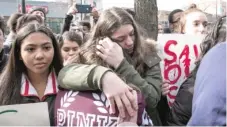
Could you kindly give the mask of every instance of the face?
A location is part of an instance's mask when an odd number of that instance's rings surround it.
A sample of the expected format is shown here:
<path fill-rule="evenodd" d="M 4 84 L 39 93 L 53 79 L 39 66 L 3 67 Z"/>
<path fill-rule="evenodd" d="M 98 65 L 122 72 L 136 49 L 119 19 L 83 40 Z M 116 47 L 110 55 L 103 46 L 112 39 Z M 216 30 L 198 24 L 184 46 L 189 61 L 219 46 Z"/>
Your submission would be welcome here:
<path fill-rule="evenodd" d="M 182 12 L 178 12 L 174 14 L 172 18 L 173 18 L 173 22 L 174 23 L 170 24 L 170 28 L 173 32 L 174 30 L 172 29 L 174 29 L 177 24 L 177 23 L 179 20 L 181 16 Z"/>
<path fill-rule="evenodd" d="M 83 31 L 87 33 L 89 32 L 89 28 L 87 26 L 83 26 Z"/>
<path fill-rule="evenodd" d="M 27 69 L 28 73 L 37 74 L 41 74 L 48 73 L 50 64 L 51 64 L 54 56 L 54 49 L 51 38 L 44 34 L 39 32 L 35 32 L 37 33 L 32 33 L 25 38 L 22 42 L 21 46 L 21 50 L 20 54 L 21 58 L 19 59 L 23 60 L 23 62 L 25 65 Z"/>
<path fill-rule="evenodd" d="M 208 22 L 206 21 L 208 21 L 206 15 L 204 13 L 200 12 L 191 12 L 193 13 L 188 13 L 190 14 L 186 15 L 186 19 L 184 31 L 182 31 L 186 34 L 206 34 L 207 32 L 207 26 Z"/>
<path fill-rule="evenodd" d="M 3 47 L 4 39 L 4 35 L 2 30 L 0 28 L 0 53 L 2 51 Z"/>
<path fill-rule="evenodd" d="M 64 60 L 66 60 L 70 57 L 74 55 L 79 48 L 79 46 L 76 42 L 67 40 L 64 40 L 63 47 L 62 45 L 61 52 L 62 56 Z"/>
<path fill-rule="evenodd" d="M 41 16 L 42 19 L 45 20 L 44 13 L 41 11 L 36 11 L 32 12 L 32 14 Z"/>
<path fill-rule="evenodd" d="M 158 25 L 158 33 L 163 33 L 163 29 L 162 25 Z"/>
<path fill-rule="evenodd" d="M 75 23 L 72 23 L 70 29 L 71 30 L 77 32 L 82 38 L 83 36 L 83 27 L 82 26 Z"/>
<path fill-rule="evenodd" d="M 111 37 L 111 39 L 115 42 L 116 42 L 124 49 L 130 54 L 133 53 L 134 45 L 135 37 L 134 33 L 134 29 L 132 25 L 130 24 L 126 25 L 123 25 L 118 29 L 115 31 Z"/>

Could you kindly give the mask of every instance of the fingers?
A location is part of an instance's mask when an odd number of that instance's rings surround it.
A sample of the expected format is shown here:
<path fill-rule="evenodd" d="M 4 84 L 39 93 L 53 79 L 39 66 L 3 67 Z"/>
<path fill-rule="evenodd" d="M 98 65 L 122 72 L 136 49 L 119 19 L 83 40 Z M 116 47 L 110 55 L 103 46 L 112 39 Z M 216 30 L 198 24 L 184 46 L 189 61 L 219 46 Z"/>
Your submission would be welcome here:
<path fill-rule="evenodd" d="M 118 127 L 120 127 L 127 126 L 125 127 L 130 126 L 134 126 L 134 127 L 138 126 L 136 123 L 132 122 L 125 122 L 118 124 Z"/>
<path fill-rule="evenodd" d="M 132 107 L 131 103 L 128 98 L 127 98 L 125 94 L 124 93 L 121 97 L 123 103 L 127 111 L 130 116 L 133 116 L 134 111 Z"/>
<path fill-rule="evenodd" d="M 107 41 L 108 40 L 102 39 L 104 40 L 100 40 L 99 43 L 101 45 L 106 49 L 109 49 L 110 47 L 110 46 Z"/>
<path fill-rule="evenodd" d="M 164 83 L 162 86 L 162 89 L 169 89 L 169 84 L 168 83 Z"/>
<path fill-rule="evenodd" d="M 109 49 L 104 49 L 102 46 L 98 45 L 95 47 L 99 50 L 95 52 L 97 53 L 96 54 L 104 60 L 106 60 L 107 56 L 108 55 L 106 55 Z"/>
<path fill-rule="evenodd" d="M 124 118 L 125 116 L 125 110 L 122 102 L 119 96 L 115 96 L 114 98 L 119 111 L 119 113 L 120 117 Z"/>
<path fill-rule="evenodd" d="M 138 110 L 138 98 L 137 93 L 134 89 L 132 92 L 135 100 L 134 103 L 135 107 L 136 105 L 135 109 Z"/>
<path fill-rule="evenodd" d="M 98 45 L 95 47 L 99 50 L 95 52 L 97 53 L 96 54 L 104 60 L 106 60 L 107 57 L 109 53 L 110 52 L 108 48 L 103 47 L 103 45 Z M 102 44 L 104 44 L 103 42 Z"/>
<path fill-rule="evenodd" d="M 107 44 L 111 45 L 114 44 L 112 40 L 108 37 L 104 38 L 104 40 Z"/>
<path fill-rule="evenodd" d="M 108 37 L 104 38 L 104 39 L 99 41 L 99 44 L 103 46 L 104 48 L 108 48 L 107 49 L 112 47 L 112 48 L 116 46 L 118 46 L 118 44 L 114 42 Z"/>
<path fill-rule="evenodd" d="M 127 90 L 126 95 L 130 102 L 134 110 L 138 110 L 137 96 L 137 94 L 135 90 L 132 90 L 132 92 L 128 91 Z M 135 95 L 134 96 L 134 94 L 135 94 Z"/>
<path fill-rule="evenodd" d="M 77 12 L 76 8 L 75 10 L 74 8 L 72 11 L 72 14 L 76 14 Z"/>
<path fill-rule="evenodd" d="M 123 123 L 124 119 L 125 118 L 118 117 L 118 122 L 117 120 L 118 125 L 122 123 Z"/>
<path fill-rule="evenodd" d="M 116 110 L 115 109 L 115 105 L 114 98 L 112 97 L 110 98 L 108 98 L 108 99 L 110 106 L 110 112 L 109 110 L 110 114 L 115 114 Z"/>
<path fill-rule="evenodd" d="M 166 96 L 170 91 L 170 89 L 169 91 L 170 85 L 168 83 L 164 83 L 162 86 L 162 95 Z"/>
<path fill-rule="evenodd" d="M 101 45 L 97 45 L 96 48 L 102 53 L 106 53 L 106 50 L 108 49 L 106 49 L 102 46 Z"/>
<path fill-rule="evenodd" d="M 96 51 L 96 54 L 104 60 L 106 60 L 107 56 L 103 54 L 99 51 Z"/>

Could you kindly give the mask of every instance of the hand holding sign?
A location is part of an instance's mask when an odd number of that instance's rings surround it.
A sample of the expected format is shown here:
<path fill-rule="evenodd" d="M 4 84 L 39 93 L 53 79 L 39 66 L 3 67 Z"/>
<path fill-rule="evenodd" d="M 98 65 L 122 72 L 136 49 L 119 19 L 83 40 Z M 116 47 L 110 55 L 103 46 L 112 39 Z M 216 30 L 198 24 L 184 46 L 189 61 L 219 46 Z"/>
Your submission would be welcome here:
<path fill-rule="evenodd" d="M 169 87 L 170 89 L 170 84 L 168 83 L 163 83 L 162 86 L 162 95 L 165 96 L 170 92 L 170 90 Z"/>
<path fill-rule="evenodd" d="M 200 50 L 199 51 L 199 46 L 202 41 L 204 37 L 204 36 L 189 35 L 177 34 L 167 34 L 165 35 L 159 35 L 158 40 L 159 56 L 160 56 L 162 60 L 160 63 L 162 74 L 164 81 L 168 82 L 168 84 L 166 84 L 166 83 L 162 85 L 162 94 L 167 95 L 169 105 L 171 106 L 173 103 L 176 97 L 178 91 L 183 82 L 186 80 L 192 70 L 194 69 L 196 60 L 199 56 Z"/>

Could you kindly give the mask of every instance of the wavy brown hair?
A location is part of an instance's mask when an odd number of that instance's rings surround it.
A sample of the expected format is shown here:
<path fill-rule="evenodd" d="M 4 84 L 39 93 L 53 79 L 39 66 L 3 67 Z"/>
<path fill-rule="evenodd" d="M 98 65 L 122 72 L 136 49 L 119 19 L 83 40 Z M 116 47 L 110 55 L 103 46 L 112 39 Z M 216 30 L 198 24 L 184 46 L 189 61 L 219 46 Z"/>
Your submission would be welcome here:
<path fill-rule="evenodd" d="M 24 15 L 25 14 L 19 13 L 14 13 L 13 15 L 12 13 L 7 22 L 7 24 L 8 28 L 9 26 L 10 31 L 14 32 L 15 34 L 16 32 L 16 27 L 18 22 L 17 21 L 20 17 Z"/>
<path fill-rule="evenodd" d="M 91 34 L 91 36 L 87 42 L 83 45 L 82 46 L 80 50 L 73 59 L 74 64 L 75 63 L 90 64 L 96 64 L 101 65 L 107 67 L 109 67 L 109 65 L 103 61 L 100 57 L 96 55 L 96 45 L 98 45 L 99 40 L 104 39 L 102 38 L 108 37 L 110 38 L 113 33 L 123 25 L 127 25 L 129 24 L 133 26 L 134 30 L 135 41 L 134 42 L 134 50 L 132 54 L 131 53 L 131 57 L 133 60 L 133 65 L 140 74 L 143 74 L 145 67 L 145 63 L 140 61 L 144 61 L 146 55 L 152 52 L 156 52 L 155 47 L 153 44 L 147 42 L 144 37 L 143 38 L 137 24 L 133 18 L 128 12 L 121 8 L 114 7 L 104 11 L 100 16 Z"/>
<path fill-rule="evenodd" d="M 44 24 L 43 20 L 42 19 L 39 15 L 25 14 L 23 15 L 17 19 L 16 29 L 16 33 L 17 32 L 23 27 L 33 22 L 34 24 L 36 20 L 36 23 L 43 24 Z"/>

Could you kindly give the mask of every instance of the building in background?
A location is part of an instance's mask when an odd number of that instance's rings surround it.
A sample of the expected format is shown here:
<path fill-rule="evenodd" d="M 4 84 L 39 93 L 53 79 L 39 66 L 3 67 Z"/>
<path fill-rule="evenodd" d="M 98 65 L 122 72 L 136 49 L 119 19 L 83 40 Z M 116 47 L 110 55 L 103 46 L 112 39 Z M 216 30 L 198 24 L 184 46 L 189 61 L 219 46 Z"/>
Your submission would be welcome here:
<path fill-rule="evenodd" d="M 49 26 L 55 33 L 59 33 L 60 32 L 67 9 L 67 3 L 46 2 L 44 1 L 36 1 L 26 0 L 26 11 L 29 11 L 32 7 L 37 6 L 45 8 L 47 12 L 47 17 L 46 22 L 48 27 Z M 21 11 L 21 0 L 0 0 L 0 9 L 1 7 L 0 15 L 2 15 L 4 16 L 7 21 L 9 17 L 12 13 L 19 12 Z"/>
<path fill-rule="evenodd" d="M 96 10 L 100 13 L 104 10 L 114 6 L 134 9 L 134 0 L 79 0 L 26 0 L 26 9 L 28 10 L 34 6 L 39 6 L 45 8 L 48 13 L 47 14 L 47 24 L 55 33 L 59 33 L 62 27 L 66 12 L 68 11 L 68 5 L 69 1 L 74 2 L 78 3 L 76 4 L 90 5 L 94 6 Z M 159 23 L 163 25 L 163 27 L 168 27 L 169 25 L 168 20 L 168 16 L 171 11 L 175 9 L 180 9 L 184 10 L 188 8 L 188 6 L 192 3 L 196 3 L 199 8 L 207 13 L 209 22 L 212 24 L 219 16 L 227 14 L 226 13 L 226 2 L 227 0 L 168 0 L 170 1 L 164 0 L 157 0 L 157 3 L 159 11 L 158 13 Z M 21 0 L 0 0 L 0 6 L 1 8 L 0 15 L 3 15 L 6 19 L 7 20 L 11 14 L 12 14 L 21 10 Z M 75 20 L 77 21 L 82 20 L 90 21 L 91 17 L 89 13 L 87 14 L 77 14 L 74 19 Z M 172 4 L 175 3 L 177 4 Z"/>
<path fill-rule="evenodd" d="M 47 26 L 48 26 L 56 33 L 60 33 L 63 23 L 65 17 L 68 10 L 68 0 L 25 0 L 26 7 L 26 11 L 29 11 L 32 7 L 36 6 L 45 8 L 46 12 L 47 10 L 47 16 L 46 14 L 47 19 L 46 20 Z M 0 0 L 0 6 L 1 10 L 0 11 L 0 15 L 2 15 L 4 16 L 7 21 L 9 17 L 12 13 L 19 12 L 21 11 L 21 0 Z M 102 9 L 102 3 L 101 5 L 102 0 L 73 0 L 78 4 L 85 4 L 95 6 L 98 11 Z M 82 15 L 78 14 L 75 16 L 75 20 L 81 20 L 81 16 Z M 82 20 L 86 20 L 86 15 L 84 14 L 83 13 Z M 89 13 L 88 15 L 87 13 L 88 17 L 90 17 Z"/>

